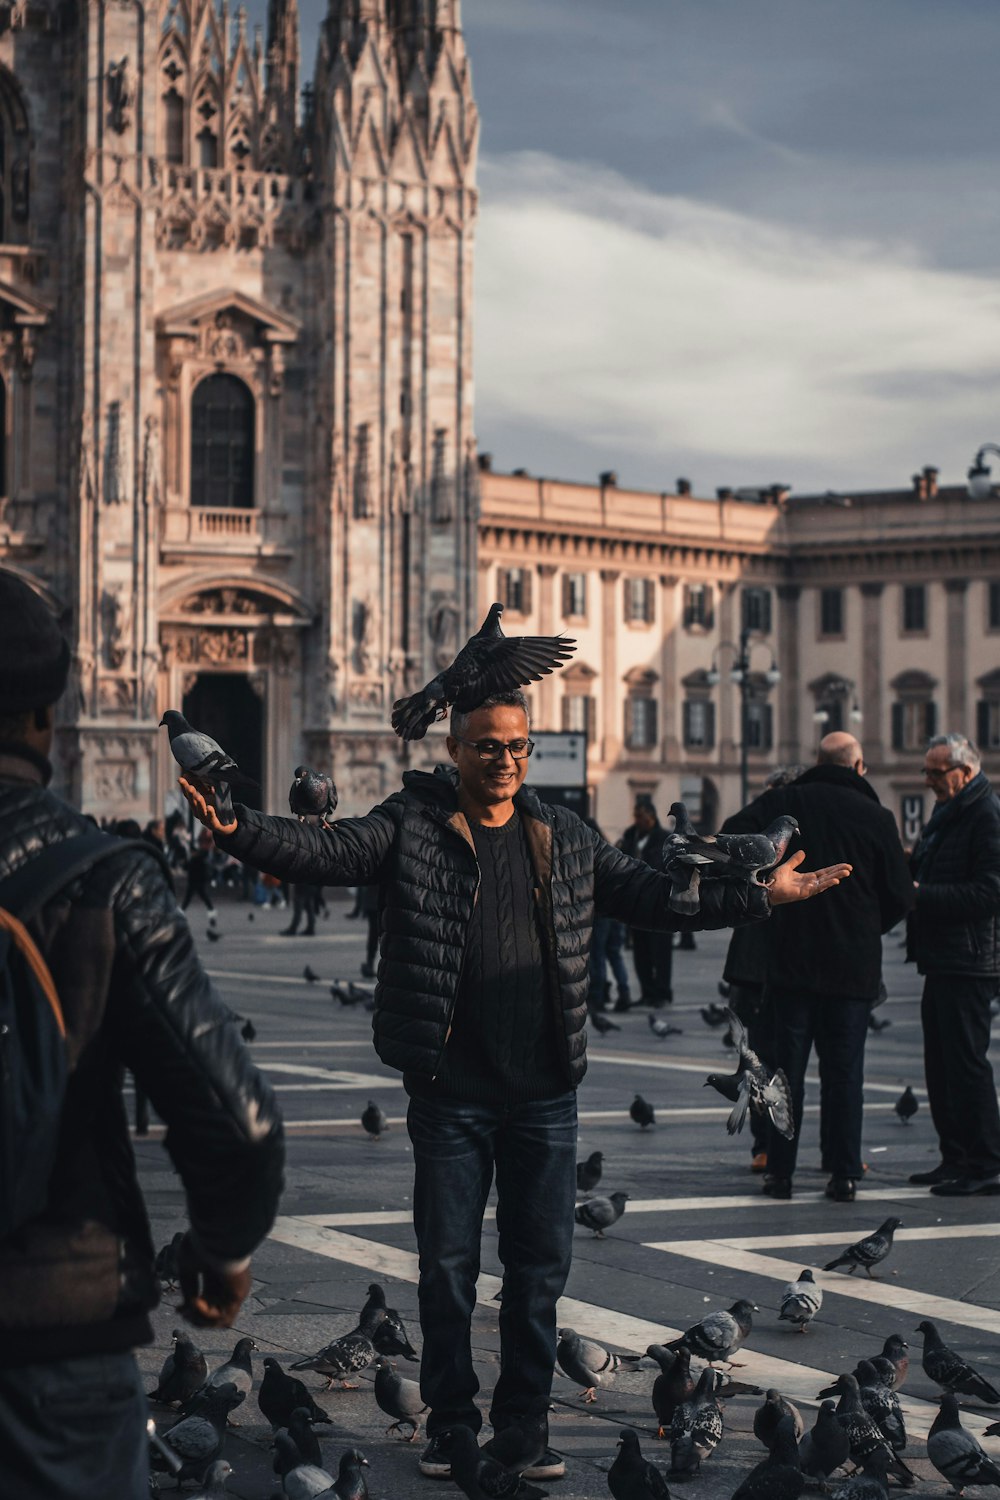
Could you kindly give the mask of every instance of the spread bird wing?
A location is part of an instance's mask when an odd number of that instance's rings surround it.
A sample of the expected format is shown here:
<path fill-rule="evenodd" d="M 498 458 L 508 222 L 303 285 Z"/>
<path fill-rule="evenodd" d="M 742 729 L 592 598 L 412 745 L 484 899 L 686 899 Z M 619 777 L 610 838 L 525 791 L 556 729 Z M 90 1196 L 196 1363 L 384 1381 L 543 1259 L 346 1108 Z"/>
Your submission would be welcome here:
<path fill-rule="evenodd" d="M 446 689 L 452 701 L 461 708 L 474 706 L 485 697 L 498 692 L 509 691 L 549 674 L 571 656 L 576 647 L 576 641 L 566 637 L 502 637 L 488 640 L 479 639 L 465 646 L 445 674 Z"/>
<path fill-rule="evenodd" d="M 795 1136 L 790 1086 L 783 1070 L 778 1069 L 763 1089 L 762 1094 L 763 1102 L 772 1123 L 779 1134 L 790 1140 Z"/>
<path fill-rule="evenodd" d="M 744 1126 L 750 1100 L 750 1092 L 748 1078 L 746 1072 L 741 1072 L 738 1077 L 738 1095 L 736 1103 L 727 1120 L 727 1131 L 731 1135 L 741 1132 Z"/>
<path fill-rule="evenodd" d="M 733 1044 L 748 1068 L 763 1074 L 763 1066 L 756 1052 L 750 1047 L 747 1029 L 735 1012 L 728 1007 L 725 1014 L 730 1028 Z"/>

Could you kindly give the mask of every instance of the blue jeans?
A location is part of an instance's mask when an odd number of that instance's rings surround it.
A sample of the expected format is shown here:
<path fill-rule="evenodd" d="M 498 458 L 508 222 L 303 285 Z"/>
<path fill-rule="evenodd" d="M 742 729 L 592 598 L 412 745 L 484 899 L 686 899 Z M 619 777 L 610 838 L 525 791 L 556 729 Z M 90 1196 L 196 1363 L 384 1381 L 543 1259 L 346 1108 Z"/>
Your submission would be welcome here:
<path fill-rule="evenodd" d="M 628 998 L 630 990 L 629 974 L 623 955 L 625 932 L 624 924 L 610 917 L 600 916 L 595 919 L 592 931 L 590 953 L 590 1005 L 599 1008 L 604 1004 L 607 967 L 609 963 L 617 985 L 619 998 Z"/>
<path fill-rule="evenodd" d="M 574 1223 L 577 1114 L 575 1091 L 556 1098 L 510 1106 L 411 1097 L 407 1121 L 415 1162 L 414 1219 L 419 1255 L 418 1301 L 423 1342 L 420 1389 L 430 1412 L 426 1426 L 428 1437 L 459 1424 L 478 1432 L 483 1420 L 474 1400 L 479 1389 L 471 1355 L 471 1317 L 475 1305 L 483 1219 L 494 1172 L 497 1186 L 498 1249 L 504 1272 L 500 1313 L 501 1366 L 489 1417 L 496 1431 L 524 1418 L 547 1413 L 556 1352 L 556 1305 L 570 1269 Z"/>
<path fill-rule="evenodd" d="M 812 1046 L 815 1041 L 821 1081 L 821 1139 L 825 1169 L 835 1178 L 860 1179 L 862 1175 L 861 1145 L 862 1139 L 864 1060 L 870 1005 L 866 1000 L 805 993 L 775 986 L 765 986 L 764 1004 L 771 1007 L 775 1042 L 769 1061 L 785 1071 L 791 1089 L 795 1137 L 790 1142 L 770 1127 L 767 1148 L 769 1174 L 790 1178 L 794 1174 L 802 1120 L 805 1075 Z"/>
<path fill-rule="evenodd" d="M 145 1394 L 132 1353 L 85 1356 L 0 1370 L 0 1494 L 7 1500 L 142 1500 L 149 1500 Z"/>

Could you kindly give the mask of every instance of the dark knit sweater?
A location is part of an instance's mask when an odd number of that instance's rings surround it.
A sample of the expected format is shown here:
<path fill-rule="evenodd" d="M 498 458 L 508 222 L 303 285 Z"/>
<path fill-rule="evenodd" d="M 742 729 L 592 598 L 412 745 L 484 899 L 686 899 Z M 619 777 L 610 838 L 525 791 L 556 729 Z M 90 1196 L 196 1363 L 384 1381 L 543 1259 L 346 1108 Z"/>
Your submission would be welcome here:
<path fill-rule="evenodd" d="M 560 1059 L 556 1017 L 546 981 L 544 956 L 535 900 L 535 880 L 522 819 L 516 814 L 499 828 L 469 823 L 481 872 L 479 891 L 469 930 L 451 1031 L 436 1081 L 406 1077 L 408 1091 L 504 1105 L 557 1096 L 570 1086 Z"/>

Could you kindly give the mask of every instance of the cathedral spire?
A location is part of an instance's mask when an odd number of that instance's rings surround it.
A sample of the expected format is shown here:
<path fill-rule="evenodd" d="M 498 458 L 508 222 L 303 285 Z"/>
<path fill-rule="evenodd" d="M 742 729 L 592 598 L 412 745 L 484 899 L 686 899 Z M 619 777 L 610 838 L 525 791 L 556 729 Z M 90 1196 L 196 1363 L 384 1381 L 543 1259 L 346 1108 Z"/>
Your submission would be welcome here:
<path fill-rule="evenodd" d="M 267 31 L 268 88 L 280 92 L 293 116 L 298 88 L 299 42 L 299 21 L 297 0 L 269 0 Z"/>

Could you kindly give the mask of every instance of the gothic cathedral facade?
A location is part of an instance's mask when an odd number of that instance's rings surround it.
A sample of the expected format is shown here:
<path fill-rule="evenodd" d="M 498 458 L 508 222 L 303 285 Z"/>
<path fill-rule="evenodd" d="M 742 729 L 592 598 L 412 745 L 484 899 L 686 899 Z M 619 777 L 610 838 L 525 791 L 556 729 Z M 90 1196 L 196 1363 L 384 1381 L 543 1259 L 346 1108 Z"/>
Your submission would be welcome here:
<path fill-rule="evenodd" d="M 59 614 L 75 650 L 71 688 L 58 709 L 57 779 L 61 789 L 94 815 L 147 817 L 169 805 L 174 772 L 157 722 L 166 706 L 179 707 L 239 756 L 270 810 L 280 810 L 298 759 L 333 771 L 347 812 L 363 812 L 397 785 L 406 751 L 389 731 L 389 706 L 452 656 L 475 616 L 478 485 L 472 410 L 471 309 L 477 119 L 457 0 L 332 0 L 320 34 L 314 82 L 300 93 L 297 0 L 270 0 L 266 38 L 249 36 L 245 15 L 213 0 L 16 0 L 0 14 L 0 563 L 29 579 Z"/>

